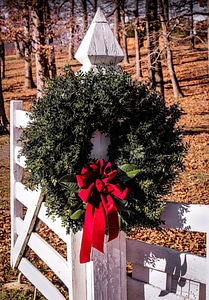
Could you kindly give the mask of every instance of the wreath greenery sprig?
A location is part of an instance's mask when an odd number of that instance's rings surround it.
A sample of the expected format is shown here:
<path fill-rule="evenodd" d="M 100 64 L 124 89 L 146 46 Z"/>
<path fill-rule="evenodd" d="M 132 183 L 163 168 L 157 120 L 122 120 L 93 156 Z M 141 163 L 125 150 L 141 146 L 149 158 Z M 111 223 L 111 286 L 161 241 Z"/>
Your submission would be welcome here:
<path fill-rule="evenodd" d="M 107 134 L 110 138 L 111 143 L 108 149 L 109 160 L 116 170 L 119 166 L 126 165 L 132 171 L 137 170 L 136 174 L 127 180 L 122 180 L 122 184 L 128 187 L 130 191 L 126 200 L 123 204 L 116 200 L 116 204 L 122 220 L 121 229 L 126 230 L 133 226 L 148 225 L 157 225 L 160 221 L 159 217 L 164 205 L 159 200 L 161 196 L 169 191 L 176 176 L 182 168 L 182 160 L 185 154 L 185 148 L 182 142 L 180 130 L 176 126 L 181 114 L 177 104 L 167 107 L 164 100 L 156 93 L 150 90 L 147 85 L 137 85 L 132 82 L 130 75 L 124 72 L 119 68 L 109 67 L 105 73 L 101 67 L 97 73 L 93 72 L 84 73 L 80 71 L 75 74 L 70 67 L 66 66 L 62 75 L 49 81 L 42 98 L 33 105 L 30 115 L 30 122 L 21 138 L 23 145 L 22 155 L 26 156 L 27 182 L 29 187 L 41 187 L 46 196 L 45 200 L 49 215 L 60 216 L 67 230 L 71 229 L 75 232 L 82 228 L 84 220 L 82 212 L 85 208 L 85 204 L 77 197 L 77 190 L 70 189 L 63 185 L 63 180 L 67 174 L 78 174 L 84 165 L 92 161 L 90 156 L 92 148 L 91 140 L 93 132 L 97 130 Z"/>

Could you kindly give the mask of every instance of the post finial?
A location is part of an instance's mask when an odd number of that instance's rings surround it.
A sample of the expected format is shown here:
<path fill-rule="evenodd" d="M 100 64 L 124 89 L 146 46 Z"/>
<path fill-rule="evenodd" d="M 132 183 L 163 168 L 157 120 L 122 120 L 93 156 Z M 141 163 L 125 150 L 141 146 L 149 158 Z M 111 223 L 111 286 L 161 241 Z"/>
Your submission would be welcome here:
<path fill-rule="evenodd" d="M 90 26 L 81 44 L 76 53 L 75 57 L 79 62 L 83 64 L 81 70 L 85 71 L 89 71 L 90 69 L 94 68 L 98 65 L 108 65 L 112 64 L 115 65 L 121 61 L 124 57 L 123 52 L 109 25 L 105 17 L 100 8 L 98 8 L 96 13 Z"/>

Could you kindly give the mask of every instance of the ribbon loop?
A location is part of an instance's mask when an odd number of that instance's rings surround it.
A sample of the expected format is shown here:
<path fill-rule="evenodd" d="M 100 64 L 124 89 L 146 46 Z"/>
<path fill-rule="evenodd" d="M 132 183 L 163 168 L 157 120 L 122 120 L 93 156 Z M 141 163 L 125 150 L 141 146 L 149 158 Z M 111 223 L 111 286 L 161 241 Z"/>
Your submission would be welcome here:
<path fill-rule="evenodd" d="M 112 240 L 118 236 L 119 231 L 118 212 L 112 196 L 116 196 L 122 200 L 124 200 L 128 193 L 128 189 L 122 190 L 119 184 L 115 185 L 109 182 L 117 175 L 117 170 L 112 170 L 112 165 L 109 161 L 106 165 L 105 160 L 101 159 L 84 166 L 80 174 L 76 176 L 78 184 L 81 189 L 78 195 L 86 204 L 87 202 L 86 209 L 80 254 L 80 262 L 83 263 L 90 261 L 90 255 L 92 246 L 102 253 L 104 250 L 104 237 L 106 229 L 108 229 L 109 238 L 108 241 Z"/>

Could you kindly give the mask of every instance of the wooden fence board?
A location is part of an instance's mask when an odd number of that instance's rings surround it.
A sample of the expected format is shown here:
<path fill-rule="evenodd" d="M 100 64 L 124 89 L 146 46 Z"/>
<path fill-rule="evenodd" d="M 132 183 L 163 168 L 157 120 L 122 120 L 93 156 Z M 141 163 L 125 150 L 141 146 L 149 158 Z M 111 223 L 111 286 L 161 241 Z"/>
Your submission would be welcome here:
<path fill-rule="evenodd" d="M 42 261 L 44 261 L 55 274 L 62 280 L 64 284 L 68 287 L 70 286 L 68 270 L 68 265 L 66 260 L 51 246 L 43 239 L 36 233 L 32 233 L 30 238 L 28 242 L 28 246 L 40 257 Z"/>
<path fill-rule="evenodd" d="M 69 234 L 66 233 L 66 229 L 62 224 L 62 223 L 61 219 L 57 217 L 54 219 L 47 214 L 47 209 L 44 203 L 43 203 L 40 209 L 38 216 L 38 218 L 42 221 L 53 231 L 66 243 L 68 242 L 69 238 Z"/>
<path fill-rule="evenodd" d="M 162 227 L 169 228 L 183 229 L 188 230 L 200 232 L 206 232 L 206 234 L 209 230 L 209 205 L 204 205 L 192 204 L 173 202 L 168 202 L 164 210 L 161 215 L 161 220 L 166 220 L 165 225 L 162 225 Z"/>
<path fill-rule="evenodd" d="M 68 239 L 67 248 L 67 254 L 69 265 L 69 271 L 70 269 L 69 275 L 71 279 L 71 286 L 69 289 L 69 299 L 74 300 L 82 299 L 89 300 L 94 300 L 94 285 L 93 281 L 92 262 L 89 262 L 85 264 L 80 264 L 79 255 L 80 243 L 81 245 L 82 232 L 80 231 L 75 234 L 71 233 Z"/>
<path fill-rule="evenodd" d="M 11 251 L 10 262 L 12 266 L 13 264 L 13 250 L 17 237 L 16 229 L 15 227 L 16 222 L 15 221 L 16 217 L 21 217 L 23 213 L 22 209 L 22 205 L 20 202 L 16 201 L 16 195 L 15 184 L 18 180 L 20 182 L 22 179 L 23 174 L 23 170 L 20 166 L 15 163 L 15 149 L 18 143 L 18 139 L 20 138 L 21 130 L 21 129 L 16 128 L 16 115 L 15 111 L 18 109 L 22 110 L 22 101 L 11 101 L 10 104 L 10 200 L 11 198 L 10 204 L 11 226 Z"/>
<path fill-rule="evenodd" d="M 27 113 L 27 112 L 23 110 L 19 106 L 19 109 L 16 109 L 13 115 L 14 117 L 15 122 L 14 125 L 18 128 L 25 128 L 27 125 L 30 119 L 29 117 L 29 113 Z"/>
<path fill-rule="evenodd" d="M 23 168 L 25 168 L 26 164 L 25 163 L 26 160 L 24 156 L 19 156 L 19 154 L 22 149 L 22 147 L 20 146 L 16 146 L 14 150 L 14 157 L 16 164 L 17 164 Z"/>
<path fill-rule="evenodd" d="M 16 182 L 15 185 L 15 195 L 17 200 L 22 203 L 25 207 L 29 208 L 31 206 L 35 206 L 40 195 L 41 191 L 39 190 L 33 190 L 28 189 L 20 182 Z"/>
<path fill-rule="evenodd" d="M 46 277 L 25 258 L 22 258 L 18 268 L 28 279 L 34 286 L 36 286 L 39 291 L 49 300 L 66 300 L 65 298 L 55 287 Z"/>
<path fill-rule="evenodd" d="M 149 284 L 143 283 L 145 282 L 140 282 L 129 277 L 128 278 L 128 296 L 127 300 L 163 300 L 161 299 L 170 300 L 190 300 L 190 299 L 177 295 L 173 293 L 170 293 L 166 291 L 162 292 L 162 290 Z"/>
<path fill-rule="evenodd" d="M 157 270 L 161 272 L 165 272 L 168 274 L 172 275 L 179 270 L 183 276 L 183 277 L 206 284 L 207 276 L 206 277 L 207 269 L 206 258 L 191 254 L 177 251 L 173 249 L 152 245 L 141 241 L 127 238 L 127 261 L 131 261 L 132 263 L 141 265 L 148 268 Z"/>
<path fill-rule="evenodd" d="M 15 268 L 18 267 L 19 264 L 21 259 L 23 256 L 27 246 L 28 241 L 33 230 L 36 222 L 38 213 L 43 200 L 43 196 L 44 195 L 40 194 L 39 198 L 35 206 L 33 205 L 30 206 L 27 211 L 24 220 L 24 224 L 25 230 L 22 235 L 18 236 L 18 237 L 15 244 L 13 248 L 13 265 L 11 265 Z"/>

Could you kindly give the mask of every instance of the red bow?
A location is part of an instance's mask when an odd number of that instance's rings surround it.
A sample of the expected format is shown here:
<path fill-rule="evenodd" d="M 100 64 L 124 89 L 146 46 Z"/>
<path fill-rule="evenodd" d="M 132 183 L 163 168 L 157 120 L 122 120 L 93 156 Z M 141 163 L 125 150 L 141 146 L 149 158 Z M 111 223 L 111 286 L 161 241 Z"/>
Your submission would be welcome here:
<path fill-rule="evenodd" d="M 107 227 L 109 236 L 108 242 L 114 239 L 118 236 L 119 228 L 118 215 L 117 208 L 111 195 L 113 195 L 123 200 L 126 198 L 128 191 L 128 187 L 122 191 L 119 184 L 111 184 L 110 181 L 118 174 L 117 170 L 112 170 L 112 165 L 109 161 L 106 165 L 105 160 L 101 159 L 84 166 L 82 169 L 81 174 L 76 176 L 79 187 L 82 188 L 78 195 L 87 204 L 86 209 L 84 224 L 80 255 L 80 262 L 83 263 L 90 261 L 90 255 L 92 246 L 98 250 L 104 252 L 103 248 L 104 246 L 104 236 Z"/>

